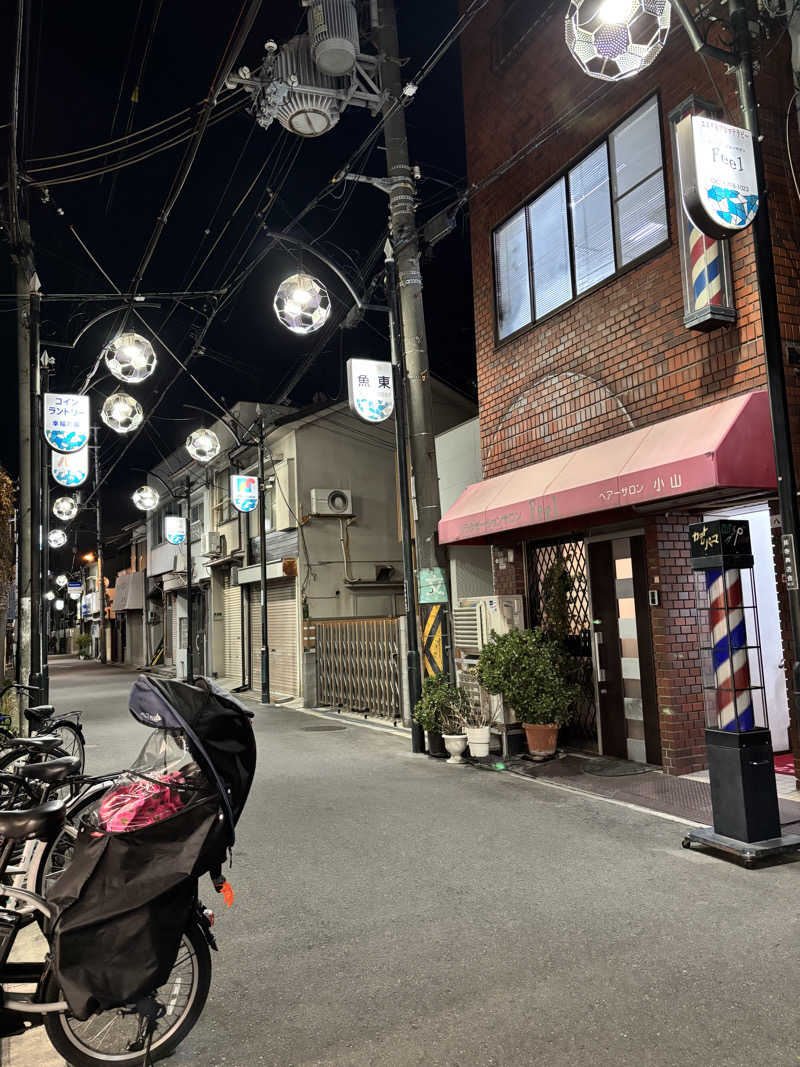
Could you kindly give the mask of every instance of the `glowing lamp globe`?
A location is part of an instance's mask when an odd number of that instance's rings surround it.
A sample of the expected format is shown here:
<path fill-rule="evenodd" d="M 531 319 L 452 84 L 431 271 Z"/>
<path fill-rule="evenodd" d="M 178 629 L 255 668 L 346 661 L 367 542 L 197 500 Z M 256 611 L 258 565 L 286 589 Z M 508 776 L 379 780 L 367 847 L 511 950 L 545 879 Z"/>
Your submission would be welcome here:
<path fill-rule="evenodd" d="M 570 0 L 565 22 L 565 38 L 568 49 L 587 75 L 606 81 L 619 81 L 634 76 L 653 62 L 664 47 L 670 26 L 671 8 L 668 0 Z"/>
<path fill-rule="evenodd" d="M 63 547 L 67 542 L 67 535 L 65 531 L 60 529 L 52 529 L 48 535 L 48 543 L 51 548 L 57 549 Z"/>
<path fill-rule="evenodd" d="M 63 599 L 59 598 L 55 600 L 54 606 L 57 611 L 60 611 L 64 609 L 65 603 Z"/>
<path fill-rule="evenodd" d="M 153 510 L 158 506 L 160 498 L 158 491 L 154 488 L 148 485 L 143 485 L 134 492 L 132 497 L 134 505 L 140 510 L 147 512 Z"/>
<path fill-rule="evenodd" d="M 133 398 L 127 394 L 118 391 L 107 398 L 101 410 L 101 420 L 110 428 L 119 434 L 126 434 L 134 430 L 142 423 L 144 415 L 141 405 Z"/>
<path fill-rule="evenodd" d="M 78 504 L 76 499 L 71 496 L 62 496 L 55 499 L 53 503 L 52 510 L 55 517 L 62 521 L 69 521 L 75 518 L 78 512 Z"/>
<path fill-rule="evenodd" d="M 68 576 L 62 573 L 56 576 L 55 581 L 56 585 L 60 588 L 67 586 L 68 582 Z"/>
<path fill-rule="evenodd" d="M 153 373 L 157 362 L 153 346 L 147 338 L 133 332 L 128 332 L 119 335 L 104 349 L 104 356 L 106 365 L 111 374 L 119 380 L 132 383 L 142 382 Z"/>
<path fill-rule="evenodd" d="M 49 589 L 45 595 L 45 598 L 49 601 L 51 601 L 55 599 L 55 592 Z"/>
<path fill-rule="evenodd" d="M 328 319 L 331 306 L 329 296 L 324 286 L 312 276 L 304 274 L 295 274 L 285 279 L 279 287 L 274 299 L 274 309 L 281 323 L 294 333 L 302 335 L 311 333 L 321 328 Z"/>
<path fill-rule="evenodd" d="M 186 440 L 185 446 L 192 459 L 203 463 L 207 463 L 217 456 L 221 449 L 219 439 L 214 431 L 204 428 L 193 432 Z"/>

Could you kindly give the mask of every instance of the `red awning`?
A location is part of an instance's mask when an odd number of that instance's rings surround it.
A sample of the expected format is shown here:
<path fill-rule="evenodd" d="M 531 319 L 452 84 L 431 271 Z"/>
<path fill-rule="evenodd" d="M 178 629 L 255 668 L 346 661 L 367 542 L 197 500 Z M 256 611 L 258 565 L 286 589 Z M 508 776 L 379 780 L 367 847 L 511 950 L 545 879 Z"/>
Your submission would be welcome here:
<path fill-rule="evenodd" d="M 775 490 L 776 482 L 768 399 L 765 391 L 755 391 L 471 485 L 464 492 L 439 522 L 440 543 L 488 541 L 495 534 L 715 489 Z"/>

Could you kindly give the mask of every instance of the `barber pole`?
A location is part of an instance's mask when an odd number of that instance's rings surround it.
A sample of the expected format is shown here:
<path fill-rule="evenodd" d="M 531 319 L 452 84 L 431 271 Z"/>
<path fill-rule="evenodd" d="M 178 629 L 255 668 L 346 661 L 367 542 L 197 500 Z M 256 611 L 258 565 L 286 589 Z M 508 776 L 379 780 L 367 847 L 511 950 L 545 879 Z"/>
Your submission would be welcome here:
<path fill-rule="evenodd" d="M 709 604 L 709 623 L 712 636 L 712 660 L 715 676 L 718 728 L 731 731 L 754 730 L 755 725 L 748 658 L 747 639 L 742 590 L 741 572 L 737 567 L 723 570 L 713 569 L 704 572 Z"/>
<path fill-rule="evenodd" d="M 704 234 L 692 224 L 687 222 L 692 294 L 695 312 L 710 305 L 722 306 L 722 298 L 720 268 L 720 246 L 718 241 Z"/>

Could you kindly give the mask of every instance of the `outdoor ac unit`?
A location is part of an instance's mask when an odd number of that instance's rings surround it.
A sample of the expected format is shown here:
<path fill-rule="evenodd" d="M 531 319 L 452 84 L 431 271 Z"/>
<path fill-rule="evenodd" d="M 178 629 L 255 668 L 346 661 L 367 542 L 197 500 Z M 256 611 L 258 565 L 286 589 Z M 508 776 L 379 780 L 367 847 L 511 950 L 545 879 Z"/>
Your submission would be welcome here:
<path fill-rule="evenodd" d="M 222 542 L 221 534 L 216 531 L 207 531 L 202 535 L 201 544 L 201 555 L 208 556 L 216 556 L 221 554 Z"/>
<path fill-rule="evenodd" d="M 353 513 L 352 493 L 350 489 L 336 488 L 332 489 L 311 489 L 311 515 L 318 516 L 351 517 Z"/>
<path fill-rule="evenodd" d="M 478 683 L 473 673 L 478 661 L 479 654 L 493 632 L 499 635 L 522 627 L 524 623 L 523 600 L 522 596 L 491 596 L 461 599 L 452 613 L 453 639 L 457 682 L 467 693 L 474 706 L 488 705 L 494 722 L 509 724 L 514 721 L 514 716 L 504 708 L 502 697 L 487 693 Z"/>

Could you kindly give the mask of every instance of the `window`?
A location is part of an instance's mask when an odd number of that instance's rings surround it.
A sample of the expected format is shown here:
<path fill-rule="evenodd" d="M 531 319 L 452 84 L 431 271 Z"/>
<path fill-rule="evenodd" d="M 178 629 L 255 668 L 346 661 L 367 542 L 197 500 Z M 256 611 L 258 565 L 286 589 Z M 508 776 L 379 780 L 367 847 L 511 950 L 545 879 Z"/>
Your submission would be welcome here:
<path fill-rule="evenodd" d="M 493 234 L 497 329 L 498 341 L 506 338 L 593 288 L 662 244 L 668 237 L 659 106 L 654 96 L 618 126 L 602 142 L 527 205 L 501 224 Z"/>
<path fill-rule="evenodd" d="M 169 509 L 164 505 L 155 512 L 152 520 L 153 526 L 153 545 L 159 545 L 165 542 L 164 519 Z"/>
<path fill-rule="evenodd" d="M 190 522 L 191 538 L 193 542 L 201 539 L 204 528 L 204 520 L 203 501 L 191 504 L 190 513 Z"/>
<path fill-rule="evenodd" d="M 233 469 L 217 470 L 214 475 L 214 507 L 217 526 L 230 521 L 236 517 L 237 513 L 233 506 L 230 496 L 230 477 Z"/>

